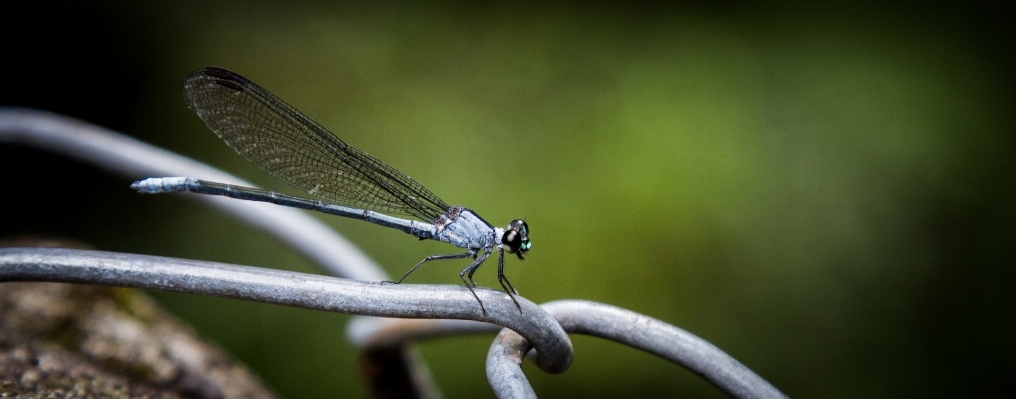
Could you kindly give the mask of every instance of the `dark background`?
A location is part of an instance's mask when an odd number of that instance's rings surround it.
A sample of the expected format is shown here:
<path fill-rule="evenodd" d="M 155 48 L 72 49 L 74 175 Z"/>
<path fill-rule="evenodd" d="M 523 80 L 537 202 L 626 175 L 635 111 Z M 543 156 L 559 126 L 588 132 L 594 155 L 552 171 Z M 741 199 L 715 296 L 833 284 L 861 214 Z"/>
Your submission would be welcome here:
<path fill-rule="evenodd" d="M 526 262 L 509 261 L 505 270 L 522 294 L 537 303 L 574 297 L 617 305 L 673 323 L 718 345 L 792 397 L 991 397 L 1015 375 L 1012 333 L 1016 199 L 1014 165 L 1013 15 L 1007 2 L 969 4 L 910 2 L 870 5 L 698 3 L 667 7 L 648 5 L 349 5 L 239 2 L 121 3 L 10 3 L 3 8 L 0 105 L 39 108 L 79 118 L 218 166 L 272 189 L 286 189 L 220 144 L 183 105 L 179 86 L 189 71 L 216 64 L 240 72 L 280 96 L 353 144 L 409 174 L 449 202 L 470 206 L 496 224 L 526 216 L 535 246 Z M 0 238 L 53 237 L 76 239 L 99 249 L 200 259 L 314 272 L 313 265 L 269 237 L 178 196 L 140 197 L 126 188 L 130 182 L 43 151 L 2 144 L 0 151 Z M 353 365 L 356 354 L 343 337 L 348 316 L 210 298 L 156 294 L 165 305 L 254 368 L 271 387 L 287 398 L 363 396 Z M 550 376 L 527 364 L 526 373 L 542 397 L 723 396 L 680 366 L 592 337 L 575 337 L 575 365 L 565 374 Z M 491 397 L 482 366 L 492 337 L 465 337 L 422 343 L 422 352 L 448 397 Z M 397 276 L 424 256 L 448 249 L 367 224 L 321 216 Z M 412 282 L 457 284 L 460 265 L 442 265 L 419 271 Z M 493 266 L 477 273 L 479 284 L 495 285 Z"/>

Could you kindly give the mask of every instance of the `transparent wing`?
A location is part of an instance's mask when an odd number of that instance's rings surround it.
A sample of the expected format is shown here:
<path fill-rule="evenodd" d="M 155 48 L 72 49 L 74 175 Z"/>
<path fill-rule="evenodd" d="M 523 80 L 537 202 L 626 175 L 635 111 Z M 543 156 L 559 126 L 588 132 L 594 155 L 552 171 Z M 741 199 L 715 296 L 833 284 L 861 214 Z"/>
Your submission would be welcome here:
<path fill-rule="evenodd" d="M 193 72 L 185 80 L 183 93 L 189 106 L 220 139 L 251 163 L 273 176 L 310 194 L 338 204 L 381 212 L 410 215 L 429 222 L 446 212 L 450 207 L 426 188 L 385 163 L 347 144 L 305 115 L 258 85 L 233 72 L 218 67 L 206 67 Z"/>

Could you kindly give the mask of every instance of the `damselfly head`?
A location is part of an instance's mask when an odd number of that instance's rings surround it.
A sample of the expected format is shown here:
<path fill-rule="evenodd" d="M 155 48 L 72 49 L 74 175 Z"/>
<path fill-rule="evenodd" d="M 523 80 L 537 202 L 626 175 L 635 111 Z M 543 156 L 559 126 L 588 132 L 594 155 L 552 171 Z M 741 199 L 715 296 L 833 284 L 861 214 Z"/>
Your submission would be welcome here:
<path fill-rule="evenodd" d="M 529 230 L 527 223 L 524 220 L 518 219 L 511 222 L 508 228 L 502 238 L 502 244 L 506 247 L 509 253 L 515 253 L 522 260 L 524 255 L 532 246 L 528 236 Z"/>

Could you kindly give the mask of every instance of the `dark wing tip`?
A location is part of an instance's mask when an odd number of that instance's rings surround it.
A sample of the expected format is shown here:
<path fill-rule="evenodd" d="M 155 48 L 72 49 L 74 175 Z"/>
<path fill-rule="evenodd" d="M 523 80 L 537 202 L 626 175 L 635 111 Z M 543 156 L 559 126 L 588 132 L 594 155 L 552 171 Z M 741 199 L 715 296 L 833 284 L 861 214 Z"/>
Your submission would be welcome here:
<path fill-rule="evenodd" d="M 248 85 L 250 81 L 242 76 L 225 68 L 210 66 L 197 69 L 188 76 L 187 81 L 199 78 L 210 77 L 212 82 L 236 91 L 244 91 L 244 86 Z"/>
<path fill-rule="evenodd" d="M 223 79 L 234 79 L 235 77 L 239 77 L 239 75 L 233 72 L 221 67 L 210 66 L 196 70 L 195 73 L 199 73 L 205 75 Z"/>

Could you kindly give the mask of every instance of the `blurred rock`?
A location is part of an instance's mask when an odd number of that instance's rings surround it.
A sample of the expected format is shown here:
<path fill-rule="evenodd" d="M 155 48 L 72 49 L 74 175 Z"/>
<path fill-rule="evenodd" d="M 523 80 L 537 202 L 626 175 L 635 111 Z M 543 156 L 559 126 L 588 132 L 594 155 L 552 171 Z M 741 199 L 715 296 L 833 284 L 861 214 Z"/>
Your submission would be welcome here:
<path fill-rule="evenodd" d="M 215 345 L 199 340 L 191 329 L 160 308 L 150 297 L 139 291 L 116 288 L 53 283 L 8 283 L 0 283 L 0 397 L 93 398 L 275 398 L 250 371 Z"/>

